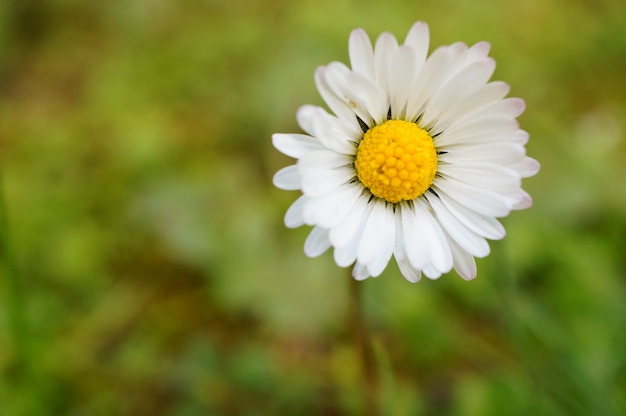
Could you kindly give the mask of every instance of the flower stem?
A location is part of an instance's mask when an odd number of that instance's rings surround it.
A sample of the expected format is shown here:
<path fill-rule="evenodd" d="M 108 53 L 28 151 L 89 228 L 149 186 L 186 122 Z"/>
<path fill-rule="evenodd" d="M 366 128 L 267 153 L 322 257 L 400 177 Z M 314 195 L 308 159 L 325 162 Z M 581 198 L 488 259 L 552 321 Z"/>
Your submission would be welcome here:
<path fill-rule="evenodd" d="M 362 400 L 364 409 L 362 414 L 366 416 L 380 416 L 379 391 L 379 384 L 372 346 L 366 329 L 363 305 L 362 287 L 363 283 L 356 280 L 350 274 L 349 279 L 349 300 L 350 298 L 349 311 L 350 327 L 357 350 L 360 357 L 362 373 L 364 377 L 362 390 L 363 394 Z"/>
<path fill-rule="evenodd" d="M 15 387 L 24 394 L 29 388 L 33 378 L 30 353 L 29 333 L 24 304 L 24 297 L 15 254 L 10 236 L 9 223 L 4 194 L 2 176 L 0 171 L 0 283 L 4 293 L 9 334 L 13 344 L 13 362 L 12 371 L 16 377 Z"/>

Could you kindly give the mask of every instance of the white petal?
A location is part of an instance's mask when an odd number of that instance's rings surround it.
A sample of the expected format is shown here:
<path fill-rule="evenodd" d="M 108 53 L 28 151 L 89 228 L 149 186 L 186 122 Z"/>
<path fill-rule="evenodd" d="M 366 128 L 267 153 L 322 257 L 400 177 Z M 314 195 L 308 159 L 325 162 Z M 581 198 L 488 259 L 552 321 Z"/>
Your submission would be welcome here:
<path fill-rule="evenodd" d="M 350 242 L 357 232 L 360 232 L 362 227 L 361 224 L 364 219 L 369 215 L 368 206 L 371 211 L 371 206 L 367 203 L 368 199 L 364 197 L 359 197 L 355 202 L 353 207 L 348 213 L 344 221 L 331 229 L 329 237 L 331 242 L 334 247 L 342 247 Z"/>
<path fill-rule="evenodd" d="M 453 265 L 455 270 L 459 275 L 459 276 L 465 280 L 471 280 L 475 278 L 477 273 L 476 263 L 473 256 L 461 248 L 453 239 L 449 239 L 450 243 L 450 247 L 452 252 L 453 258 Z"/>
<path fill-rule="evenodd" d="M 275 148 L 284 154 L 291 157 L 298 159 L 310 152 L 324 148 L 318 140 L 310 136 L 301 134 L 282 134 L 278 133 L 272 135 L 272 142 Z"/>
<path fill-rule="evenodd" d="M 529 139 L 529 133 L 523 130 L 519 129 L 512 136 L 514 142 L 521 145 L 526 145 Z"/>
<path fill-rule="evenodd" d="M 302 217 L 305 224 L 310 225 L 321 225 L 316 222 L 317 214 L 322 207 L 326 204 L 326 195 L 322 196 L 314 197 L 308 195 L 304 195 L 306 198 L 304 205 L 302 209 Z"/>
<path fill-rule="evenodd" d="M 507 95 L 510 89 L 509 84 L 499 81 L 489 83 L 476 91 L 475 91 L 455 105 L 451 108 L 448 108 L 446 115 L 449 119 L 459 119 L 471 112 L 476 111 L 493 102 L 500 100 Z"/>
<path fill-rule="evenodd" d="M 490 42 L 482 41 L 469 48 L 467 56 L 467 62 L 473 62 L 479 60 L 487 56 L 489 52 L 491 47 Z"/>
<path fill-rule="evenodd" d="M 442 272 L 433 266 L 431 265 L 427 265 L 423 270 L 424 275 L 428 278 L 432 280 L 437 279 L 442 275 Z"/>
<path fill-rule="evenodd" d="M 341 267 L 347 267 L 353 264 L 356 259 L 359 240 L 355 238 L 347 244 L 342 247 L 336 247 L 334 251 L 334 259 L 337 265 Z"/>
<path fill-rule="evenodd" d="M 367 271 L 367 266 L 363 264 L 358 263 L 354 266 L 352 274 L 355 279 L 361 281 L 367 279 L 369 276 L 368 269 Z"/>
<path fill-rule="evenodd" d="M 397 119 L 405 117 L 405 110 L 407 103 L 416 74 L 415 64 L 416 60 L 412 49 L 408 46 L 400 46 L 394 52 L 391 57 L 391 67 L 389 73 L 389 79 L 387 83 L 389 90 L 390 102 L 392 118 Z"/>
<path fill-rule="evenodd" d="M 406 120 L 415 120 L 421 113 L 425 103 L 429 101 L 434 93 L 439 90 L 451 75 L 451 72 L 458 70 L 453 65 L 463 51 L 459 48 L 458 44 L 447 47 L 441 47 L 434 51 L 428 58 L 418 76 L 415 85 L 412 89 L 412 95 L 407 104 L 406 115 Z"/>
<path fill-rule="evenodd" d="M 281 169 L 277 171 L 273 178 L 273 184 L 280 189 L 287 190 L 296 190 L 301 189 L 301 179 L 298 173 L 296 165 L 291 165 Z"/>
<path fill-rule="evenodd" d="M 296 114 L 297 121 L 299 126 L 307 133 L 312 136 L 315 136 L 316 131 L 314 130 L 315 120 L 318 115 L 318 111 L 319 107 L 311 105 L 302 105 L 298 110 Z"/>
<path fill-rule="evenodd" d="M 355 154 L 355 148 L 353 140 L 361 134 L 360 128 L 356 129 L 328 113 L 320 107 L 305 105 L 298 110 L 297 115 L 299 125 L 308 133 L 318 139 L 323 146 L 338 153 L 347 154 Z"/>
<path fill-rule="evenodd" d="M 525 108 L 525 103 L 523 99 L 515 97 L 511 97 L 488 103 L 478 108 L 467 108 L 467 111 L 462 114 L 456 114 L 456 123 L 462 124 L 470 120 L 474 122 L 484 119 L 505 119 L 516 118 L 524 112 Z"/>
<path fill-rule="evenodd" d="M 525 157 L 525 149 L 523 145 L 510 141 L 505 141 L 501 142 L 477 143 L 462 143 L 445 146 L 441 146 L 436 149 L 440 152 L 439 159 L 439 163 L 444 164 L 450 164 L 481 163 L 486 162 L 508 166 L 512 166 L 521 163 Z"/>
<path fill-rule="evenodd" d="M 430 101 L 426 104 L 424 114 L 419 123 L 423 126 L 429 126 L 436 121 L 438 124 L 443 123 L 435 128 L 435 132 L 442 131 L 446 128 L 446 126 L 452 124 L 446 110 L 452 108 L 475 91 L 484 86 L 491 76 L 495 68 L 495 61 L 489 57 L 465 67 L 455 75 L 439 90 L 435 93 Z M 440 117 L 442 120 L 435 120 Z M 452 116 L 456 116 L 453 112 Z"/>
<path fill-rule="evenodd" d="M 395 258 L 399 268 L 404 278 L 411 283 L 415 283 L 421 280 L 421 271 L 413 267 L 407 257 L 405 252 L 403 252 L 399 256 L 396 251 Z"/>
<path fill-rule="evenodd" d="M 330 243 L 328 237 L 328 230 L 320 227 L 314 227 L 308 236 L 305 242 L 304 247 L 304 251 L 307 256 L 312 257 L 316 257 L 322 254 L 330 247 Z"/>
<path fill-rule="evenodd" d="M 452 257 L 448 242 L 438 222 L 432 215 L 426 203 L 419 199 L 415 201 L 416 213 L 418 217 L 424 217 L 424 226 L 423 230 L 424 238 L 429 241 L 431 255 L 429 263 L 442 273 L 448 272 L 452 267 Z"/>
<path fill-rule="evenodd" d="M 358 123 L 354 113 L 348 104 L 344 100 L 340 98 L 329 84 L 326 75 L 329 67 L 318 67 L 315 73 L 315 83 L 320 94 L 333 113 L 344 123 L 350 126 L 354 129 L 358 128 Z"/>
<path fill-rule="evenodd" d="M 448 164 L 440 166 L 438 173 L 446 180 L 453 180 L 475 187 L 499 193 L 503 195 L 513 195 L 521 185 L 521 180 L 518 174 L 510 168 L 486 162 L 465 161 L 464 163 Z"/>
<path fill-rule="evenodd" d="M 517 210 L 519 210 L 526 209 L 532 206 L 533 201 L 531 196 L 526 192 L 522 190 L 521 189 L 517 199 L 513 204 L 513 205 L 512 209 Z"/>
<path fill-rule="evenodd" d="M 395 241 L 395 225 L 394 216 L 391 207 L 387 207 L 385 203 L 381 200 L 375 200 L 367 222 L 364 226 L 363 234 L 358 248 L 357 255 L 358 262 L 366 265 L 371 276 L 376 276 L 380 275 L 388 263 L 392 255 Z"/>
<path fill-rule="evenodd" d="M 523 160 L 511 166 L 512 170 L 513 169 L 523 178 L 534 176 L 540 170 L 540 165 L 538 161 L 529 157 L 524 157 Z"/>
<path fill-rule="evenodd" d="M 354 157 L 334 152 L 326 149 L 316 150 L 309 152 L 298 160 L 297 164 L 299 171 L 302 175 L 310 171 L 321 172 L 327 170 L 349 166 L 353 163 Z"/>
<path fill-rule="evenodd" d="M 504 228 L 498 220 L 490 216 L 485 216 L 478 213 L 459 203 L 452 198 L 440 189 L 436 189 L 438 195 L 441 201 L 456 218 L 472 231 L 483 237 L 495 240 L 503 238 L 505 234 Z"/>
<path fill-rule="evenodd" d="M 404 239 L 401 215 L 395 215 L 396 226 L 396 238 L 394 250 L 394 256 L 401 272 L 405 279 L 413 283 L 418 282 L 421 277 L 421 272 L 412 266 L 406 253 L 405 241 Z"/>
<path fill-rule="evenodd" d="M 423 22 L 416 22 L 411 28 L 408 33 L 404 43 L 412 48 L 415 59 L 416 74 L 420 70 L 423 65 L 427 55 L 429 46 L 429 32 L 428 25 Z"/>
<path fill-rule="evenodd" d="M 289 228 L 296 228 L 300 226 L 304 225 L 303 208 L 307 199 L 306 195 L 302 195 L 289 207 L 285 215 L 284 220 L 285 226 Z"/>
<path fill-rule="evenodd" d="M 427 193 L 426 197 L 434 211 L 440 224 L 441 224 L 449 237 L 448 241 L 453 240 L 466 251 L 477 257 L 484 257 L 488 255 L 490 250 L 489 246 L 484 238 L 478 235 L 469 229 L 454 216 L 443 204 L 438 197 Z"/>
<path fill-rule="evenodd" d="M 333 62 L 326 66 L 324 71 L 320 75 L 328 87 L 340 101 L 344 103 L 351 111 L 349 121 L 356 120 L 356 116 L 367 123 L 366 124 L 371 125 L 371 121 L 370 116 L 366 109 L 364 104 L 359 96 L 359 89 L 353 83 L 361 81 L 366 88 L 368 82 L 366 78 L 350 71 L 344 64 L 337 62 Z"/>
<path fill-rule="evenodd" d="M 362 29 L 356 29 L 352 31 L 349 40 L 349 53 L 352 70 L 369 78 L 374 80 L 374 54 L 371 42 L 366 32 Z"/>
<path fill-rule="evenodd" d="M 423 227 L 424 220 L 416 212 L 413 206 L 403 203 L 400 207 L 400 213 L 402 225 L 402 234 L 404 238 L 404 246 L 409 261 L 415 269 L 423 269 L 426 265 L 430 263 L 430 245 L 425 236 L 423 231 Z"/>
<path fill-rule="evenodd" d="M 300 170 L 301 174 L 301 188 L 303 193 L 312 196 L 320 196 L 330 192 L 339 187 L 351 181 L 354 176 L 354 172 L 349 168 L 337 168 L 339 169 L 323 170 L 310 170 L 304 171 Z"/>
<path fill-rule="evenodd" d="M 331 192 L 323 196 L 324 203 L 320 205 L 314 214 L 315 222 L 319 225 L 329 229 L 335 226 L 344 219 L 353 206 L 357 199 L 361 197 L 363 190 L 361 185 L 354 183 L 349 183 L 339 187 Z"/>
<path fill-rule="evenodd" d="M 435 145 L 438 147 L 461 143 L 483 143 L 503 140 L 503 138 L 512 137 L 515 132 L 518 128 L 518 124 L 516 120 L 508 118 L 496 118 L 492 119 L 486 119 L 474 120 L 464 123 L 456 123 L 449 127 L 441 134 L 435 138 Z"/>
<path fill-rule="evenodd" d="M 510 97 L 493 103 L 486 106 L 481 109 L 480 112 L 485 114 L 489 114 L 489 117 L 508 117 L 515 118 L 520 116 L 524 112 L 526 107 L 525 102 L 523 99 L 515 97 Z M 470 113 L 470 118 L 472 115 Z"/>
<path fill-rule="evenodd" d="M 346 267 L 355 262 L 357 258 L 357 253 L 363 237 L 363 233 L 372 211 L 372 204 L 365 202 L 365 209 L 361 215 L 355 216 L 358 221 L 357 227 L 352 227 L 351 236 L 348 242 L 340 246 L 336 246 L 334 256 L 337 264 L 342 267 Z M 364 263 L 363 266 L 367 266 Z"/>
<path fill-rule="evenodd" d="M 434 178 L 433 187 L 436 192 L 442 191 L 461 204 L 468 208 L 486 216 L 499 217 L 503 217 L 509 214 L 512 208 L 512 203 L 507 197 L 496 192 L 468 184 L 452 179 Z"/>
<path fill-rule="evenodd" d="M 363 75 L 350 71 L 345 65 L 337 63 L 331 63 L 327 68 L 323 76 L 325 77 L 327 85 L 334 91 L 338 98 L 344 101 L 351 109 L 355 115 L 370 127 L 373 119 L 380 124 L 387 115 L 387 108 L 386 97 L 382 95 L 373 80 Z"/>
<path fill-rule="evenodd" d="M 389 97 L 389 87 L 388 82 L 390 75 L 390 66 L 391 58 L 398 46 L 397 41 L 393 35 L 385 32 L 379 36 L 376 42 L 374 53 L 376 82 L 380 89 L 382 96 Z"/>

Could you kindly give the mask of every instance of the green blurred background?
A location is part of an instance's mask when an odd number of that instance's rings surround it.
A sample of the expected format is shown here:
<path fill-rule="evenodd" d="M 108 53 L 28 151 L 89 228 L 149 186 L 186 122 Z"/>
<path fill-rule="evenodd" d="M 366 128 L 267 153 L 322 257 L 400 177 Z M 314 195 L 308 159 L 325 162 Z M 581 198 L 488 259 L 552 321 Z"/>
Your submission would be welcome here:
<path fill-rule="evenodd" d="M 542 171 L 523 185 L 534 196 L 534 207 L 503 219 L 509 236 L 492 244 L 492 255 L 478 261 L 479 277 L 468 284 L 453 273 L 435 281 L 407 284 L 393 264 L 382 277 L 361 283 L 380 384 L 379 399 L 385 415 L 624 415 L 626 410 L 626 7 L 622 0 L 435 1 L 247 0 L 137 0 L 85 1 L 3 0 L 0 4 L 0 160 L 10 246 L 2 254 L 0 297 L 0 415 L 362 415 L 363 374 L 348 315 L 348 272 L 335 266 L 330 254 L 308 260 L 301 251 L 308 229 L 285 230 L 281 217 L 298 194 L 272 188 L 273 172 L 292 162 L 271 147 L 272 132 L 298 132 L 294 114 L 302 103 L 324 105 L 313 84 L 314 69 L 333 60 L 348 61 L 347 38 L 353 27 L 364 27 L 373 38 L 386 29 L 402 39 L 415 20 L 427 20 L 431 29 L 431 48 L 461 40 L 469 44 L 488 39 L 498 64 L 494 78 L 509 82 L 512 96 L 524 97 L 528 107 L 519 122 L 532 135 L 527 151 L 542 163 Z"/>

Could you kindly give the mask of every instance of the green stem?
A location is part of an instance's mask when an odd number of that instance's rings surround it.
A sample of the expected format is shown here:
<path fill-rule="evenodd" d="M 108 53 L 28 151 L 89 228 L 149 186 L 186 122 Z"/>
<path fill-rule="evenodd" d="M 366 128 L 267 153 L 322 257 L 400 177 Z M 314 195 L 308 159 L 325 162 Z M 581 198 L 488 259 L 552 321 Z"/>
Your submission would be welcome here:
<path fill-rule="evenodd" d="M 11 370 L 15 377 L 15 387 L 22 393 L 26 392 L 32 380 L 32 370 L 30 356 L 29 331 L 25 312 L 23 288 L 20 279 L 18 267 L 9 228 L 9 223 L 4 193 L 2 176 L 0 171 L 0 278 L 5 298 L 6 311 L 13 351 L 14 363 Z"/>
<path fill-rule="evenodd" d="M 362 371 L 364 376 L 363 400 L 363 415 L 368 416 L 380 416 L 379 389 L 379 384 L 372 346 L 366 328 L 363 308 L 362 287 L 363 283 L 356 280 L 350 274 L 349 278 L 350 284 L 349 289 L 350 307 L 350 324 L 356 347 L 360 356 Z"/>

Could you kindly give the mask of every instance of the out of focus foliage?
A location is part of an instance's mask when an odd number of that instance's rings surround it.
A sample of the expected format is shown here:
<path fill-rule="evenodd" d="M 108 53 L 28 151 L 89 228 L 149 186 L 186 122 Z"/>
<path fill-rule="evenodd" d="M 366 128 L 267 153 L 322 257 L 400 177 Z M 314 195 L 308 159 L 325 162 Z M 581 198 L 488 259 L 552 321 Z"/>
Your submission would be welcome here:
<path fill-rule="evenodd" d="M 478 262 L 479 277 L 468 284 L 453 274 L 411 286 L 392 265 L 382 277 L 363 282 L 369 329 L 373 336 L 384 407 L 388 415 L 623 415 L 626 409 L 626 8 L 621 0 L 436 1 L 238 0 L 7 1 L 0 2 L 0 164 L 9 229 L 17 257 L 26 321 L 20 352 L 9 328 L 11 298 L 4 275 L 0 278 L 0 413 L 4 415 L 362 415 L 360 365 L 347 323 L 347 271 L 335 267 L 330 254 L 311 261 L 301 253 L 307 229 L 286 230 L 281 216 L 297 194 L 274 190 L 270 176 L 291 161 L 271 148 L 271 132 L 297 132 L 295 109 L 305 103 L 322 105 L 311 77 L 316 66 L 335 60 L 347 61 L 347 37 L 352 28 L 363 27 L 374 37 L 386 29 L 402 39 L 416 19 L 430 24 L 432 45 L 489 40 L 498 66 L 494 77 L 511 83 L 511 95 L 526 98 L 527 110 L 519 121 L 530 134 L 529 153 L 543 164 L 540 174 L 524 182 L 535 201 L 534 208 L 506 217 L 507 238 L 492 244 L 492 255 Z"/>

